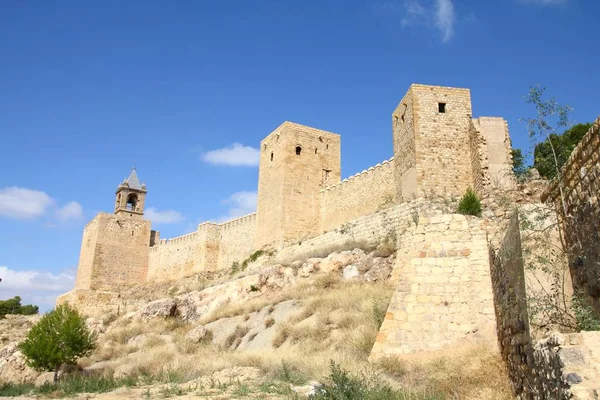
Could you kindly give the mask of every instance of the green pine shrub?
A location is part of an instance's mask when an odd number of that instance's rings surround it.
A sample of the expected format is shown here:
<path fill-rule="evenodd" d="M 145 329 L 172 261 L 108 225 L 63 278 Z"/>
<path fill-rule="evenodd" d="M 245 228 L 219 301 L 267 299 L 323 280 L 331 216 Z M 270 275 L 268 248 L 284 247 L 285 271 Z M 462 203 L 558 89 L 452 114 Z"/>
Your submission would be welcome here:
<path fill-rule="evenodd" d="M 458 207 L 458 213 L 465 215 L 470 215 L 480 217 L 482 212 L 481 203 L 476 193 L 470 187 L 460 201 Z"/>
<path fill-rule="evenodd" d="M 32 327 L 24 341 L 20 343 L 19 347 L 26 359 L 28 365 L 37 370 L 55 371 L 54 380 L 57 381 L 59 368 L 64 364 L 74 364 L 78 358 L 89 355 L 96 347 L 96 335 L 89 330 L 83 317 L 74 309 L 67 304 L 59 306 L 54 310 L 43 316 L 39 322 Z"/>

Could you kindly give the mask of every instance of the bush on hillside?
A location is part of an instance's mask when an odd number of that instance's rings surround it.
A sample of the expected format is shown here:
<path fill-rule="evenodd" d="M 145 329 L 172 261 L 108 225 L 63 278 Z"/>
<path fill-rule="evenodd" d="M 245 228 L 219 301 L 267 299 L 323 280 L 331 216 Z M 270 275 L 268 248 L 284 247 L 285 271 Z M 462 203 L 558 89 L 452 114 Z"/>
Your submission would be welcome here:
<path fill-rule="evenodd" d="M 74 364 L 78 358 L 89 355 L 96 348 L 96 335 L 88 329 L 84 319 L 77 311 L 65 303 L 42 317 L 38 323 L 32 327 L 24 341 L 18 345 L 25 358 L 28 365 L 37 370 L 54 371 L 54 381 L 57 381 L 59 368 L 64 364 Z"/>
<path fill-rule="evenodd" d="M 21 298 L 18 296 L 13 297 L 15 298 L 4 300 L 0 300 L 0 319 L 4 319 L 5 315 L 9 314 L 30 315 L 37 314 L 39 310 L 38 306 L 32 305 L 21 305 Z"/>
<path fill-rule="evenodd" d="M 438 398 L 435 396 L 421 396 L 414 393 L 408 393 L 394 389 L 389 385 L 376 377 L 363 374 L 355 376 L 353 376 L 331 360 L 330 369 L 329 382 L 319 386 L 314 394 L 309 396 L 309 400 L 383 400 L 426 399 L 433 399 Z"/>
<path fill-rule="evenodd" d="M 462 198 L 459 203 L 458 208 L 458 213 L 465 215 L 470 215 L 480 217 L 482 210 L 481 203 L 478 197 L 474 191 L 470 187 Z"/>

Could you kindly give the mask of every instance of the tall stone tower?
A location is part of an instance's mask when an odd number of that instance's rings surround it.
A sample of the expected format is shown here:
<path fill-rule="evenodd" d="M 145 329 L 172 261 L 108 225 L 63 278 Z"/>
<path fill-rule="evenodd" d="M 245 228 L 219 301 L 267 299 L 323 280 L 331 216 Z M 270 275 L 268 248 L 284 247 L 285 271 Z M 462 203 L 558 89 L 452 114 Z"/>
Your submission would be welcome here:
<path fill-rule="evenodd" d="M 85 226 L 82 241 L 76 283 L 76 289 L 113 289 L 120 286 L 145 282 L 148 266 L 149 249 L 151 234 L 151 222 L 143 219 L 144 204 L 146 192 L 145 186 L 140 184 L 134 167 L 129 177 L 117 187 L 114 214 L 100 213 Z"/>
<path fill-rule="evenodd" d="M 140 184 L 135 168 L 134 166 L 128 178 L 123 181 L 118 187 L 116 193 L 115 214 L 126 214 L 131 217 L 135 216 L 140 217 L 143 215 L 146 191 L 145 184 Z"/>
<path fill-rule="evenodd" d="M 320 234 L 320 212 L 319 193 L 322 188 L 339 182 L 341 173 L 340 154 L 340 135 L 290 122 L 285 122 L 261 141 L 258 191 L 256 247 L 260 248 L 266 245 L 280 246 L 285 243 Z"/>
<path fill-rule="evenodd" d="M 469 134 L 472 113 L 470 93 L 469 89 L 421 85 L 413 84 L 392 114 L 396 190 L 398 199 L 409 200 L 414 197 L 433 193 L 444 194 L 463 195 L 467 188 L 473 186 L 473 178 L 470 149 Z"/>

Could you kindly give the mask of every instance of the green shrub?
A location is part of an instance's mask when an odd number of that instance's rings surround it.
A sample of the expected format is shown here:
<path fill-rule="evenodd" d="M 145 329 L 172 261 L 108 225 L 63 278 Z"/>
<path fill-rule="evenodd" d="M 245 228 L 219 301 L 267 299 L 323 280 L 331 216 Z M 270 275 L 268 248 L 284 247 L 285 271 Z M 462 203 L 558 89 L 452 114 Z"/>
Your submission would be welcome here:
<path fill-rule="evenodd" d="M 28 365 L 37 370 L 55 371 L 54 381 L 57 381 L 59 367 L 64 364 L 74 364 L 78 358 L 89 355 L 96 348 L 96 335 L 89 331 L 83 318 L 77 311 L 65 303 L 44 316 L 37 324 L 32 327 L 24 341 L 18 345 L 25 358 Z"/>
<path fill-rule="evenodd" d="M 460 201 L 458 207 L 458 213 L 465 215 L 470 215 L 480 217 L 482 210 L 481 203 L 476 193 L 475 193 L 470 187 Z"/>
<path fill-rule="evenodd" d="M 427 399 L 431 400 L 444 398 L 440 396 L 430 395 L 426 396 L 394 389 L 389 385 L 374 376 L 370 376 L 363 374 L 357 376 L 353 376 L 332 361 L 330 368 L 329 382 L 318 387 L 315 393 L 308 398 L 311 400 L 392 400 Z"/>
<path fill-rule="evenodd" d="M 572 306 L 575 316 L 578 331 L 596 331 L 600 330 L 600 320 L 596 316 L 592 307 L 587 304 L 581 295 L 574 294 L 573 297 Z"/>

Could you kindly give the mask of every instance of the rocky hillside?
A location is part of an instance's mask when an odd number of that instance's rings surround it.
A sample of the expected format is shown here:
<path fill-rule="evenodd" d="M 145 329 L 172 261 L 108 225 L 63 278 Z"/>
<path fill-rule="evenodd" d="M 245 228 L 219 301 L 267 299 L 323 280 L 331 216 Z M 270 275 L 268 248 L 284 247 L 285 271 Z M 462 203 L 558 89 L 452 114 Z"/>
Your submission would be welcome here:
<path fill-rule="evenodd" d="M 469 398 L 510 399 L 510 391 L 500 360 L 486 349 L 476 348 L 460 354 L 446 354 L 434 359 L 406 361 L 388 361 L 373 365 L 366 362 L 394 289 L 389 280 L 395 256 L 381 249 L 368 253 L 360 249 L 332 253 L 324 258 L 311 258 L 286 265 L 276 264 L 267 256 L 261 257 L 244 271 L 222 273 L 209 279 L 190 278 L 177 286 L 132 288 L 128 294 L 132 304 L 141 304 L 122 316 L 112 313 L 88 319 L 88 325 L 99 334 L 98 348 L 90 357 L 80 360 L 78 368 L 85 376 L 107 376 L 119 385 L 129 387 L 96 396 L 100 398 L 160 398 L 199 395 L 209 398 L 289 398 L 311 394 L 320 382 L 326 382 L 333 362 L 354 374 L 377 377 L 398 390 L 409 390 L 415 399 L 436 398 Z M 25 367 L 16 345 L 28 326 L 20 321 L 22 329 L 8 334 L 7 344 L 0 351 L 0 376 L 2 381 L 33 381 L 40 385 L 49 378 Z M 20 318 L 8 317 L 14 327 Z M 55 392 L 66 394 L 65 388 Z M 36 317 L 29 317 L 29 326 Z"/>

